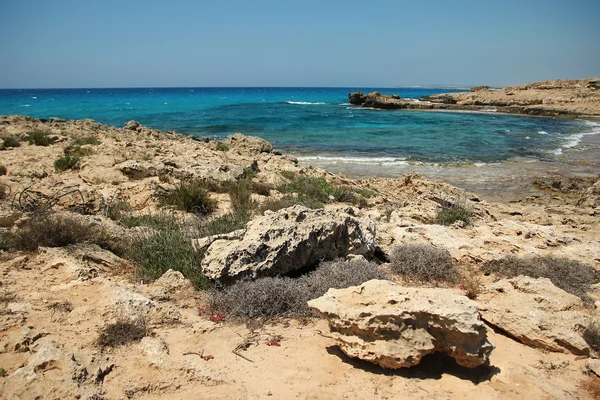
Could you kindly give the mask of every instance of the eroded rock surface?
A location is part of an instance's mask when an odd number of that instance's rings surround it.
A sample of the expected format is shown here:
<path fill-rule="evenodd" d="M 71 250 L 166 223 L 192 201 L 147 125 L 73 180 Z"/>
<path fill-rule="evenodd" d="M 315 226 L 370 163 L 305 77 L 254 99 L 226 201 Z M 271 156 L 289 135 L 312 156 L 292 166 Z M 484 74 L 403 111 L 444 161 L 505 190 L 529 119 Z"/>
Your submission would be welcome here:
<path fill-rule="evenodd" d="M 205 274 L 213 279 L 231 280 L 249 276 L 254 277 L 280 275 L 312 265 L 322 260 L 328 260 L 352 254 L 364 255 L 367 259 L 373 255 L 375 248 L 375 225 L 371 223 L 363 223 L 349 213 L 341 211 L 313 210 L 297 205 L 277 212 L 268 212 L 262 217 L 258 217 L 249 222 L 245 231 L 238 231 L 215 240 L 209 245 L 202 263 L 202 268 Z"/>
<path fill-rule="evenodd" d="M 431 288 L 408 288 L 385 280 L 371 280 L 360 285 L 343 289 L 331 289 L 323 296 L 308 302 L 309 306 L 320 313 L 329 323 L 332 334 L 341 350 L 349 356 L 372 362 L 386 368 L 399 368 L 408 367 L 418 364 L 425 355 L 436 352 L 446 353 L 455 359 L 459 365 L 472 368 L 486 363 L 490 354 L 494 347 L 487 339 L 485 327 L 478 314 L 476 303 L 447 289 Z"/>
<path fill-rule="evenodd" d="M 487 287 L 485 292 L 477 298 L 482 318 L 487 322 L 526 344 L 557 352 L 568 352 L 578 355 L 590 355 L 590 349 L 580 333 L 582 329 L 596 319 L 583 312 L 583 304 L 581 299 L 558 288 L 548 278 L 540 278 L 536 279 L 524 276 L 509 279 L 503 279 Z"/>

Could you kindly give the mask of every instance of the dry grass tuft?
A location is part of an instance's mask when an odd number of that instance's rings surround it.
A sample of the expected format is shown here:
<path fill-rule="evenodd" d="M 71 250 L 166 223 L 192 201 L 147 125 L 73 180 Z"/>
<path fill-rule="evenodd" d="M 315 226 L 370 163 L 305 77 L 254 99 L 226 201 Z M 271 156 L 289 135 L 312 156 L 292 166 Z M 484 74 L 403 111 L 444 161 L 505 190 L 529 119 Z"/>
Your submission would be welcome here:
<path fill-rule="evenodd" d="M 144 320 L 142 319 L 131 321 L 121 319 L 113 323 L 106 325 L 100 330 L 96 343 L 101 348 L 122 346 L 139 341 L 148 334 L 148 329 Z"/>

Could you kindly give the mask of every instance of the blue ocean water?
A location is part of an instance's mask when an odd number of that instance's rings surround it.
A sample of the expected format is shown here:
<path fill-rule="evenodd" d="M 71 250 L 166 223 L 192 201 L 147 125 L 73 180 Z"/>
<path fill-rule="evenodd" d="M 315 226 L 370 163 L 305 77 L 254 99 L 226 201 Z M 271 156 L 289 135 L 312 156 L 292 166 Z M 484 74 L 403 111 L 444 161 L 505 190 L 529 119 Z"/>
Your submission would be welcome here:
<path fill-rule="evenodd" d="M 263 137 L 273 143 L 276 148 L 296 156 L 305 161 L 386 165 L 413 163 L 494 163 L 520 157 L 542 160 L 553 160 L 567 150 L 576 148 L 585 135 L 600 133 L 600 124 L 583 120 L 530 117 L 488 113 L 389 111 L 363 109 L 347 104 L 347 94 L 357 90 L 399 94 L 405 98 L 417 99 L 422 96 L 457 90 L 413 88 L 384 89 L 380 88 L 135 88 L 131 89 L 40 89 L 0 90 L 0 115 L 21 114 L 44 118 L 55 116 L 69 119 L 90 118 L 106 124 L 121 126 L 127 121 L 134 120 L 151 127 L 203 136 L 221 138 L 236 132 Z"/>

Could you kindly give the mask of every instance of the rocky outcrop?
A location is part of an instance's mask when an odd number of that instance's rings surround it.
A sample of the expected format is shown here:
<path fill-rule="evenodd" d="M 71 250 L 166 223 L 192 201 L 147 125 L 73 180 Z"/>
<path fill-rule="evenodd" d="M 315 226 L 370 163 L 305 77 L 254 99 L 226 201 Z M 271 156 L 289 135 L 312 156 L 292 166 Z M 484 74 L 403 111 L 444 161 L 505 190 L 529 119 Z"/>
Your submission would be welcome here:
<path fill-rule="evenodd" d="M 470 368 L 476 367 L 487 362 L 493 346 L 487 339 L 485 327 L 478 314 L 476 303 L 447 289 L 431 288 L 408 288 L 385 280 L 371 280 L 360 285 L 343 289 L 331 289 L 322 297 L 309 301 L 308 305 L 329 322 L 331 332 L 341 350 L 349 356 L 372 362 L 385 368 L 399 368 L 408 367 L 418 364 L 425 355 L 437 352 L 446 353 L 455 359 L 458 364 Z"/>
<path fill-rule="evenodd" d="M 246 229 L 212 239 L 201 265 L 203 272 L 212 279 L 233 280 L 248 276 L 253 277 L 282 275 L 305 267 L 314 265 L 320 261 L 343 257 L 349 254 L 358 254 L 370 258 L 375 251 L 375 225 L 370 223 L 363 223 L 353 216 L 353 210 L 349 209 L 345 212 L 337 212 L 320 209 L 313 210 L 298 205 L 276 212 L 266 212 L 264 216 L 255 218 L 249 222 Z"/>
<path fill-rule="evenodd" d="M 384 109 L 448 110 L 489 111 L 528 115 L 582 117 L 600 115 L 600 79 L 596 78 L 591 79 L 546 81 L 496 90 L 492 90 L 487 86 L 479 86 L 471 88 L 469 92 L 446 93 L 423 97 L 418 101 L 406 101 L 395 95 L 383 95 L 377 92 L 365 95 L 361 92 L 349 93 L 349 103 L 371 108 Z"/>
<path fill-rule="evenodd" d="M 520 341 L 529 345 L 557 352 L 568 352 L 578 355 L 589 355 L 591 350 L 579 332 L 596 319 L 591 316 L 582 312 L 583 306 L 581 299 L 558 288 L 547 278 L 540 278 L 536 279 L 524 276 L 509 279 L 503 279 L 487 287 L 485 292 L 477 298 L 482 319 Z"/>

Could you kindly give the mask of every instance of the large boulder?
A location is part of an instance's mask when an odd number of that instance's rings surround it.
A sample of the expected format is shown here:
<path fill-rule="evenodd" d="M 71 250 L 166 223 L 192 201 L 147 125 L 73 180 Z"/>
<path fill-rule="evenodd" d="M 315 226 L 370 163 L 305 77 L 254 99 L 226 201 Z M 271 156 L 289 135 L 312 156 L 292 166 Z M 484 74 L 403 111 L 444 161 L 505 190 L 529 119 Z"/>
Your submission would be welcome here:
<path fill-rule="evenodd" d="M 558 288 L 547 278 L 540 278 L 536 279 L 525 276 L 520 276 L 509 279 L 503 279 L 487 287 L 484 293 L 478 296 L 478 302 L 482 319 L 520 341 L 531 346 L 538 347 L 557 352 L 568 352 L 578 355 L 590 355 L 590 348 L 580 334 L 584 327 L 595 321 L 593 317 L 579 310 L 583 310 L 583 302 L 577 297 Z"/>
<path fill-rule="evenodd" d="M 348 95 L 348 100 L 350 104 L 357 105 L 361 105 L 365 102 L 366 98 L 366 97 L 363 92 L 353 92 Z"/>
<path fill-rule="evenodd" d="M 383 280 L 371 280 L 360 285 L 342 289 L 331 289 L 323 296 L 308 302 L 309 307 L 319 312 L 329 323 L 331 333 L 340 349 L 349 356 L 372 362 L 386 368 L 399 368 L 408 367 L 418 364 L 425 355 L 436 352 L 446 353 L 455 359 L 458 364 L 471 368 L 487 363 L 490 354 L 494 347 L 487 339 L 485 326 L 479 317 L 476 303 L 464 296 L 456 295 L 451 289 L 429 288 L 414 288 L 404 287 L 392 282 Z"/>
<path fill-rule="evenodd" d="M 283 275 L 295 270 L 314 265 L 323 260 L 329 260 L 351 254 L 363 255 L 367 258 L 372 257 L 375 249 L 375 225 L 371 223 L 362 223 L 353 215 L 353 210 L 342 211 L 312 210 L 299 205 L 274 212 L 267 212 L 264 216 L 256 218 L 249 222 L 246 229 L 222 236 L 211 242 L 206 251 L 202 264 L 202 270 L 209 278 L 229 281 L 245 277 L 253 277 Z"/>

